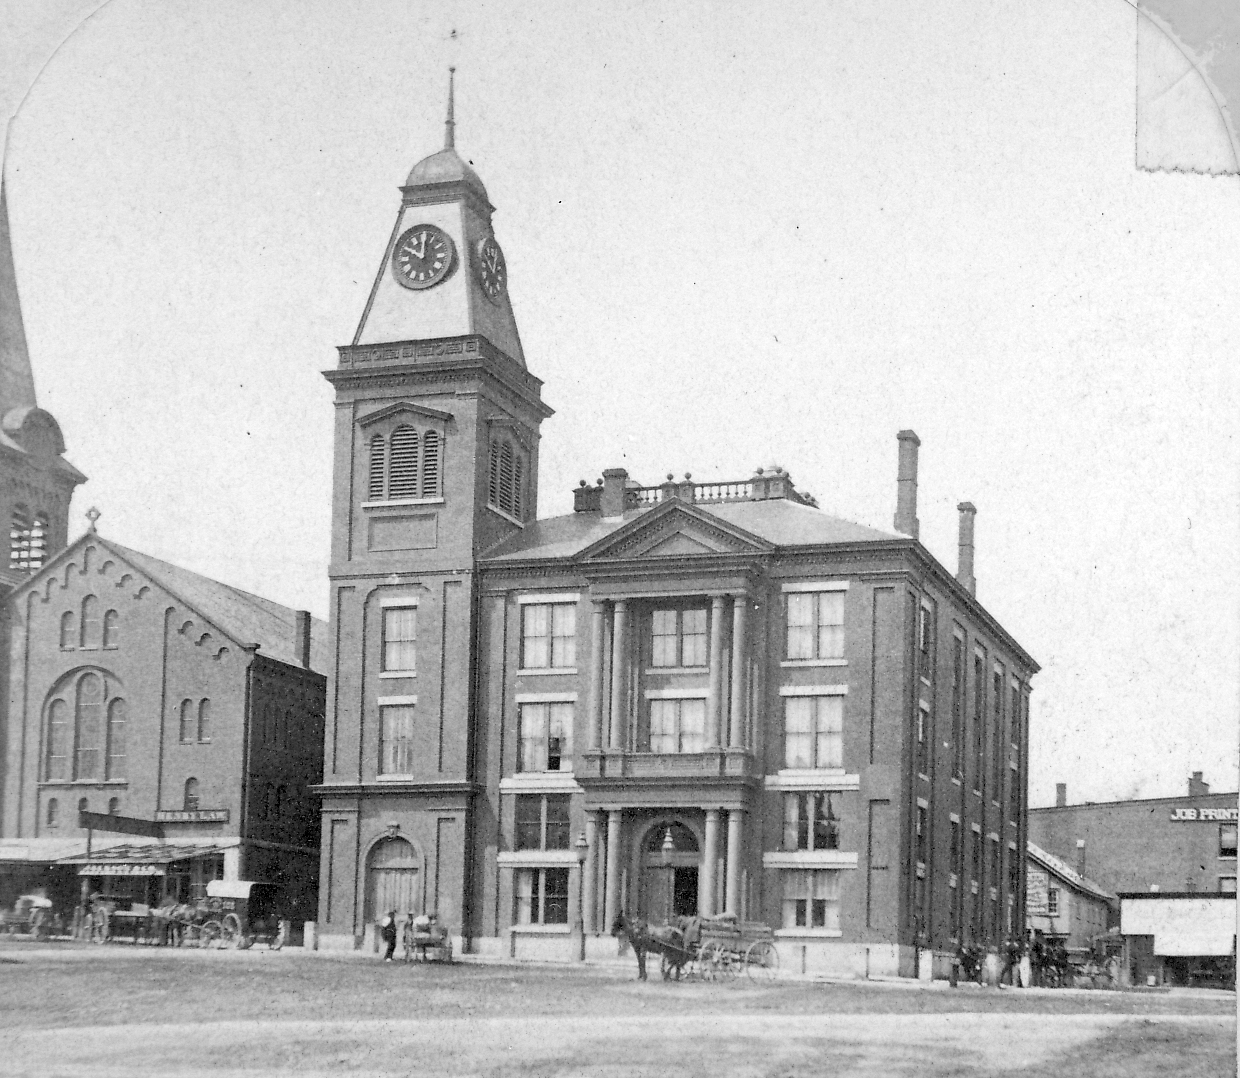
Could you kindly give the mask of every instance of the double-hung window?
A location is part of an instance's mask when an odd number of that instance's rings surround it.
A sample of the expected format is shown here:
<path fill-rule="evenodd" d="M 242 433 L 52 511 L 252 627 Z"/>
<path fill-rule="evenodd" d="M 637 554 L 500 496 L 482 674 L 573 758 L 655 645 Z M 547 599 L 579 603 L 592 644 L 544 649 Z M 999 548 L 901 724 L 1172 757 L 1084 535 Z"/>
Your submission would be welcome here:
<path fill-rule="evenodd" d="M 1237 854 L 1237 823 L 1221 823 L 1219 830 L 1219 858 L 1235 858 Z"/>
<path fill-rule="evenodd" d="M 520 925 L 568 925 L 569 869 L 565 867 L 519 868 L 515 874 L 516 922 Z"/>
<path fill-rule="evenodd" d="M 831 793 L 827 792 L 810 793 L 785 793 L 784 801 L 783 849 L 789 851 L 839 850 L 840 846 L 840 830 Z"/>
<path fill-rule="evenodd" d="M 383 610 L 382 671 L 386 673 L 399 673 L 413 676 L 416 672 L 417 628 L 417 607 L 413 605 L 403 606 L 386 606 Z"/>
<path fill-rule="evenodd" d="M 699 753 L 703 751 L 706 713 L 706 700 L 700 697 L 692 698 L 651 699 L 649 703 L 650 715 L 649 751 L 656 753 Z"/>
<path fill-rule="evenodd" d="M 1047 911 L 1048 915 L 1053 917 L 1059 915 L 1059 888 L 1048 888 L 1047 895 Z"/>
<path fill-rule="evenodd" d="M 840 875 L 838 870 L 785 870 L 783 885 L 783 928 L 839 931 Z"/>
<path fill-rule="evenodd" d="M 785 766 L 790 769 L 842 768 L 843 695 L 788 695 L 785 700 Z"/>
<path fill-rule="evenodd" d="M 398 702 L 380 703 L 380 734 L 379 773 L 383 775 L 407 775 L 413 773 L 414 757 L 414 726 L 416 698 L 401 698 Z"/>
<path fill-rule="evenodd" d="M 522 637 L 521 668 L 526 670 L 575 668 L 576 606 L 571 602 L 558 603 L 529 603 L 522 606 Z"/>
<path fill-rule="evenodd" d="M 526 772 L 572 771 L 572 729 L 574 717 L 574 704 L 570 701 L 537 701 L 519 703 L 519 748 L 518 771 Z"/>
<path fill-rule="evenodd" d="M 787 592 L 786 657 L 790 660 L 811 660 L 842 659 L 844 655 L 844 622 L 845 590 L 800 590 Z"/>
<path fill-rule="evenodd" d="M 570 795 L 549 794 L 545 795 L 517 795 L 515 809 L 514 848 L 519 851 L 544 850 L 566 850 L 570 848 Z"/>
<path fill-rule="evenodd" d="M 705 608 L 684 609 L 657 609 L 652 612 L 651 633 L 651 662 L 653 667 L 664 668 L 697 668 L 707 666 L 707 612 Z"/>

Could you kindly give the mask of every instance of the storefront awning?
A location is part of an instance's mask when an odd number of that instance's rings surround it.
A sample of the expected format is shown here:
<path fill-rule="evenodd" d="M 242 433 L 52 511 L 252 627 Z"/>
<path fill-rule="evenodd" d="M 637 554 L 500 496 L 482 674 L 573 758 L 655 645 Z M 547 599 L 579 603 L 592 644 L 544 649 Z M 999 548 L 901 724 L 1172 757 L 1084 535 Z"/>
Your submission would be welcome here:
<path fill-rule="evenodd" d="M 222 854 L 227 847 L 220 845 L 190 845 L 150 844 L 114 846 L 90 857 L 73 857 L 64 859 L 59 863 L 77 865 L 79 876 L 164 876 L 173 863 Z"/>

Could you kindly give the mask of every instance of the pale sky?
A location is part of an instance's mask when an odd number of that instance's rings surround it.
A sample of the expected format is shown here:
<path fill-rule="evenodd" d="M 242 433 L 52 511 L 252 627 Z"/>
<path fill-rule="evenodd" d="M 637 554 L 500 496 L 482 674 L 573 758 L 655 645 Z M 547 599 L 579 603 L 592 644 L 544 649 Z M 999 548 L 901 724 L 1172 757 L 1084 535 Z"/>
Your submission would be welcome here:
<path fill-rule="evenodd" d="M 74 501 L 72 532 L 96 504 L 105 536 L 290 605 L 326 615 L 332 393 L 320 374 L 354 333 L 412 163 L 441 147 L 447 66 L 457 65 L 457 147 L 487 182 L 528 364 L 557 414 L 543 425 L 540 513 L 569 513 L 575 483 L 621 465 L 646 484 L 689 470 L 697 480 L 737 479 L 778 461 L 831 512 L 890 531 L 895 501 L 896 431 L 911 426 L 921 435 L 921 539 L 954 572 L 957 501 L 976 503 L 978 597 L 1044 667 L 1033 683 L 1031 804 L 1048 804 L 1061 780 L 1074 800 L 1182 794 L 1190 770 L 1234 791 L 1240 678 L 1236 406 L 1240 397 L 1240 180 L 1134 169 L 1134 11 L 1122 0 L 1044 0 L 1034 5 L 961 0 L 912 7 L 901 0 L 837 0 L 833 4 L 300 2 L 111 0 L 60 50 L 34 86 L 12 130 L 7 172 L 16 262 L 40 402 L 61 421 L 71 460 L 91 477 Z M 25 92 L 43 26 L 94 3 L 0 4 L 18 60 L 0 81 L 8 103 Z"/>

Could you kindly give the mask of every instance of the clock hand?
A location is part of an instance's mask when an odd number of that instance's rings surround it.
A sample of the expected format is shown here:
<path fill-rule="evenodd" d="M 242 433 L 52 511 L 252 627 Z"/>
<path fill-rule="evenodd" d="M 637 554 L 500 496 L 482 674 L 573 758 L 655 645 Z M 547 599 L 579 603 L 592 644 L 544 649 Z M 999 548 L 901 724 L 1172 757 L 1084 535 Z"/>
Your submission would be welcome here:
<path fill-rule="evenodd" d="M 420 242 L 418 246 L 412 250 L 413 255 L 420 260 L 424 260 L 427 240 L 427 236 L 426 232 L 422 232 L 418 238 Z"/>

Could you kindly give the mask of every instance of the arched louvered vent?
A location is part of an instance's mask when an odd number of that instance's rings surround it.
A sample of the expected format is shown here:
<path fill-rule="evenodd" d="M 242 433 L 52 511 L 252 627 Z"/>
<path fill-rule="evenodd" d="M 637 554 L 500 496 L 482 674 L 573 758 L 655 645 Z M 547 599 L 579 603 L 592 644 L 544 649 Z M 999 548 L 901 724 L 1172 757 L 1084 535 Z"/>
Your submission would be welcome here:
<path fill-rule="evenodd" d="M 500 448 L 498 442 L 492 442 L 490 448 L 488 496 L 489 505 L 499 507 L 499 498 L 500 482 L 499 478 L 500 468 L 499 462 Z"/>
<path fill-rule="evenodd" d="M 47 556 L 49 528 L 49 519 L 47 513 L 41 510 L 35 514 L 30 531 L 29 558 L 29 566 L 33 571 L 42 568 Z"/>
<path fill-rule="evenodd" d="M 500 457 L 499 508 L 509 514 L 513 514 L 514 455 L 511 444 L 504 442 L 500 448 Z"/>
<path fill-rule="evenodd" d="M 513 469 L 513 479 L 511 497 L 512 507 L 512 515 L 518 519 L 522 519 L 523 509 L 522 501 L 523 481 L 523 459 L 519 456 L 514 456 Z"/>
<path fill-rule="evenodd" d="M 389 499 L 418 497 L 418 434 L 412 427 L 400 426 L 393 432 L 390 445 L 390 462 L 388 492 Z"/>
<path fill-rule="evenodd" d="M 370 441 L 368 496 L 371 500 L 381 500 L 384 496 L 384 483 L 386 468 L 386 443 L 382 434 L 375 434 Z"/>
<path fill-rule="evenodd" d="M 440 488 L 440 440 L 437 432 L 433 430 L 424 433 L 423 442 L 421 486 L 421 498 L 434 498 L 439 496 Z"/>

